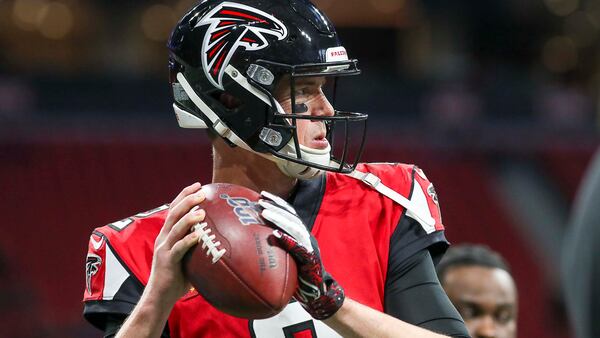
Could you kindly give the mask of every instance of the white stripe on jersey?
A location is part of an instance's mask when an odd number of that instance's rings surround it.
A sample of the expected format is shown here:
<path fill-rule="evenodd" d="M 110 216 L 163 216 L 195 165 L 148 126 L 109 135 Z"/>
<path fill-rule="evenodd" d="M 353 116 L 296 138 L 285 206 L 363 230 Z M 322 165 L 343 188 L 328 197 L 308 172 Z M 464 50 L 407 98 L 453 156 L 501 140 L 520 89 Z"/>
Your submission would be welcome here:
<path fill-rule="evenodd" d="M 129 276 L 129 274 L 116 257 L 109 246 L 107 244 L 106 249 L 105 276 L 105 280 L 102 300 L 112 300 L 121 287 L 125 281 Z"/>
<path fill-rule="evenodd" d="M 428 235 L 429 234 L 435 231 L 435 219 L 432 224 L 421 221 L 421 215 L 425 215 L 425 219 L 433 220 L 425 194 L 422 187 L 420 183 L 415 180 L 413 183 L 413 190 L 411 196 L 411 204 L 412 208 L 406 210 L 406 216 L 407 216 L 419 222 Z"/>

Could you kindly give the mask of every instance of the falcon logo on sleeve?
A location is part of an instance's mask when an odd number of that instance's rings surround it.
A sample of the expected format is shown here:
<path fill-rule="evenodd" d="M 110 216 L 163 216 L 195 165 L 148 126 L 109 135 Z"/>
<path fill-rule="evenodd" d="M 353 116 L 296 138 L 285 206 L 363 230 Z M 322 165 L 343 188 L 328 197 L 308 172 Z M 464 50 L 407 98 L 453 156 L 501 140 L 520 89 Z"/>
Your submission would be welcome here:
<path fill-rule="evenodd" d="M 434 187 L 432 183 L 430 183 L 427 189 L 427 192 L 428 194 L 434 202 L 434 203 L 439 204 L 437 194 Z"/>
<path fill-rule="evenodd" d="M 100 269 L 102 262 L 102 258 L 96 254 L 88 253 L 86 261 L 86 289 L 88 294 L 92 295 L 92 286 L 91 284 L 92 278 Z"/>
<path fill-rule="evenodd" d="M 273 16 L 249 6 L 231 2 L 224 2 L 209 12 L 194 27 L 208 25 L 202 45 L 202 64 L 207 77 L 215 87 L 222 89 L 222 77 L 225 69 L 238 48 L 242 47 L 247 51 L 256 51 L 267 47 L 269 43 L 265 35 L 270 35 L 280 40 L 284 39 L 288 33 L 284 24 Z"/>

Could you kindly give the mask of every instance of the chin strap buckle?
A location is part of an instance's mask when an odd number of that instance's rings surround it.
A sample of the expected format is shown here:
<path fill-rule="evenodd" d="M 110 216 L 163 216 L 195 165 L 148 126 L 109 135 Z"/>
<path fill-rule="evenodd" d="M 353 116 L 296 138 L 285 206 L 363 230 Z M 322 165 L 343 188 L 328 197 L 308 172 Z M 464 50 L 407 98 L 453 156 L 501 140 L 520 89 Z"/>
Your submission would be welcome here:
<path fill-rule="evenodd" d="M 229 139 L 229 133 L 231 132 L 230 130 L 221 119 L 217 119 L 214 121 L 213 128 L 218 134 L 227 139 Z"/>

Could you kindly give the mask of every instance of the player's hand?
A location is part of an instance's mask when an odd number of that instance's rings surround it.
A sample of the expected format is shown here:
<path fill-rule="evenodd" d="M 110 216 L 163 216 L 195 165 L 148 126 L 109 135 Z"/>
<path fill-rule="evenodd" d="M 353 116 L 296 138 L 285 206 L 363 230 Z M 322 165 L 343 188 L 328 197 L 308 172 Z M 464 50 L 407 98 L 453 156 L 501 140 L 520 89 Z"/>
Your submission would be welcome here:
<path fill-rule="evenodd" d="M 326 272 L 322 263 L 317 241 L 309 232 L 297 214 L 293 207 L 284 200 L 263 190 L 259 204 L 263 209 L 261 215 L 282 230 L 274 230 L 272 238 L 278 246 L 289 252 L 296 262 L 298 269 L 298 287 L 294 297 L 314 319 L 324 320 L 332 316 L 342 305 L 345 298 L 343 288 Z"/>
<path fill-rule="evenodd" d="M 199 237 L 195 231 L 189 232 L 193 226 L 204 220 L 205 211 L 197 206 L 206 198 L 200 190 L 201 183 L 195 183 L 182 190 L 180 194 L 173 200 L 163 226 L 155 241 L 152 268 L 147 288 L 167 305 L 172 305 L 192 287 L 183 275 L 182 260 L 186 252 L 193 246 L 198 243 Z"/>

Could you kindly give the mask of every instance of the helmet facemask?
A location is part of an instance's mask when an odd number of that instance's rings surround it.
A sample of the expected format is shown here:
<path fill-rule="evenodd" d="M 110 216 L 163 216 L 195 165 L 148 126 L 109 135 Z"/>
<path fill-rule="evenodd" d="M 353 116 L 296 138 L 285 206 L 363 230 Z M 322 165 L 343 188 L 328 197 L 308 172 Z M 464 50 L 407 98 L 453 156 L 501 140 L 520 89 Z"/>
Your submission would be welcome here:
<path fill-rule="evenodd" d="M 358 162 L 364 146 L 367 116 L 365 114 L 335 110 L 335 101 L 338 77 L 343 76 L 356 75 L 360 73 L 356 60 L 315 64 L 293 65 L 284 65 L 260 60 L 256 63 L 263 69 L 272 69 L 278 72 L 279 83 L 273 93 L 267 93 L 272 98 L 271 107 L 281 107 L 281 102 L 275 101 L 275 97 L 282 92 L 281 88 L 289 93 L 288 98 L 289 102 L 284 109 L 272 109 L 268 123 L 261 133 L 261 141 L 276 147 L 267 148 L 267 151 L 276 157 L 292 163 L 279 163 L 282 171 L 291 176 L 299 176 L 314 175 L 322 170 L 344 173 L 348 173 L 353 170 Z M 315 148 L 303 143 L 298 134 L 300 125 L 308 120 L 315 122 L 321 121 L 324 125 L 329 146 L 324 149 Z M 326 105 L 331 105 L 333 110 L 329 113 L 313 115 L 311 102 L 303 102 L 302 97 L 298 97 L 297 87 L 306 82 L 322 82 L 324 79 L 326 83 L 318 89 L 322 91 L 315 100 L 327 100 Z M 284 139 L 276 130 L 282 128 L 289 130 L 290 137 L 284 147 L 280 147 L 280 143 Z M 249 80 L 256 86 L 261 87 L 253 78 Z M 314 170 L 306 169 L 307 165 Z M 308 170 L 303 172 L 298 170 Z"/>

